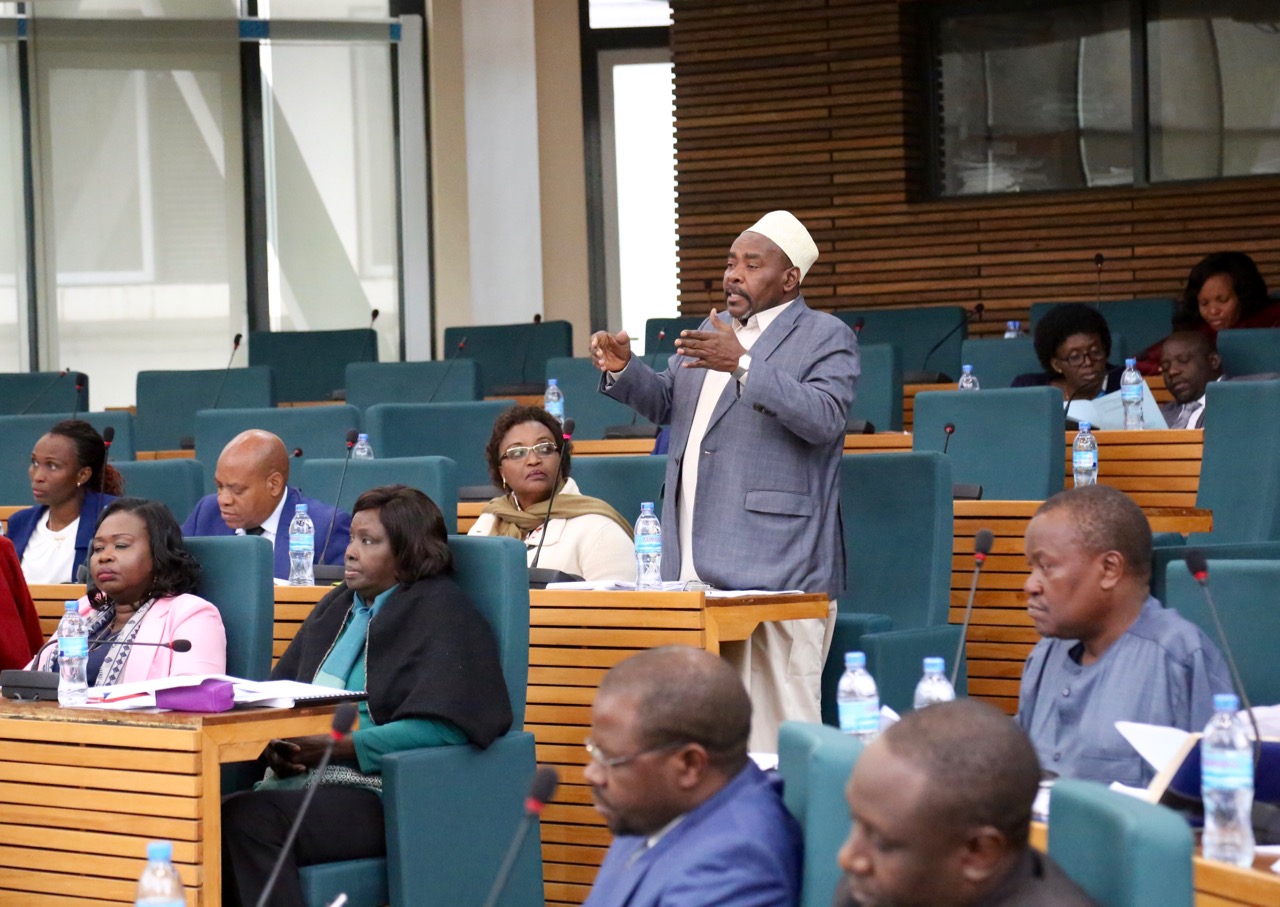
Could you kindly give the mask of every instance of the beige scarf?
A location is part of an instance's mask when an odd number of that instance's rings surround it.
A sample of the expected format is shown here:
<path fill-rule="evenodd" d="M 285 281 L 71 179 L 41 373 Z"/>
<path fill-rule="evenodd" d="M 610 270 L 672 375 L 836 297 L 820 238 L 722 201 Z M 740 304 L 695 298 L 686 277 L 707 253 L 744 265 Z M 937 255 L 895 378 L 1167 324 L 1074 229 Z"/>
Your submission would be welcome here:
<path fill-rule="evenodd" d="M 614 521 L 626 532 L 629 538 L 633 537 L 633 529 L 619 513 L 603 500 L 579 494 L 564 494 L 562 481 L 549 516 L 545 504 L 541 502 L 533 506 L 532 510 L 521 510 L 515 503 L 512 495 L 506 495 L 492 499 L 481 512 L 495 515 L 495 522 L 491 535 L 506 536 L 522 540 L 549 519 L 569 519 L 590 514 L 602 515 Z"/>

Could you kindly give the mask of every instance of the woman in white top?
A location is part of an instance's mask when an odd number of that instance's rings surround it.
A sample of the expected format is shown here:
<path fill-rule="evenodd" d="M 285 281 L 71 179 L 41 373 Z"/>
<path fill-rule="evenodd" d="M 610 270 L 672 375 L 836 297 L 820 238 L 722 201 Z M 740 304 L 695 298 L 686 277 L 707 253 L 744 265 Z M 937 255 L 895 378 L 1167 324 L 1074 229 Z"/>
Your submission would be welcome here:
<path fill-rule="evenodd" d="M 468 535 L 503 535 L 523 540 L 531 566 L 542 542 L 537 567 L 560 570 L 592 581 L 635 581 L 635 567 L 631 525 L 603 500 L 581 494 L 575 482 L 569 478 L 571 449 L 556 418 L 536 406 L 516 406 L 498 415 L 486 452 L 491 478 L 507 492 L 489 502 Z M 562 457 L 561 483 L 549 514 L 547 506 Z"/>
<path fill-rule="evenodd" d="M 89 543 L 100 515 L 109 503 L 123 492 L 123 480 L 117 471 L 107 463 L 107 445 L 95 429 L 84 420 L 65 420 L 55 425 L 37 441 L 32 453 L 29 471 L 36 506 L 13 514 L 8 523 L 8 535 L 20 560 L 27 583 L 76 583 L 79 565 L 86 565 Z"/>

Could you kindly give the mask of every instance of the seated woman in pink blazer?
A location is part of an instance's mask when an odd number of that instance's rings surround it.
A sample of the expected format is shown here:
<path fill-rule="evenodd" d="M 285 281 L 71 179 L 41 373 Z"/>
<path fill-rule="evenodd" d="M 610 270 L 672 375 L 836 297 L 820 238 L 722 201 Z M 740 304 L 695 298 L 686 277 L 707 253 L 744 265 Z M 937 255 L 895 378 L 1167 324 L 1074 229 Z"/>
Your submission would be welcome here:
<path fill-rule="evenodd" d="M 162 503 L 123 496 L 106 507 L 98 521 L 90 547 L 88 595 L 80 599 L 79 608 L 89 625 L 88 683 L 92 687 L 179 675 L 224 673 L 226 661 L 225 629 L 216 606 L 192 593 L 199 578 L 199 563 L 183 546 L 181 529 Z M 48 645 L 38 657 L 40 669 L 57 671 L 57 645 Z M 179 639 L 190 641 L 190 650 L 181 653 L 157 646 L 133 646 L 132 642 L 169 642 Z"/>

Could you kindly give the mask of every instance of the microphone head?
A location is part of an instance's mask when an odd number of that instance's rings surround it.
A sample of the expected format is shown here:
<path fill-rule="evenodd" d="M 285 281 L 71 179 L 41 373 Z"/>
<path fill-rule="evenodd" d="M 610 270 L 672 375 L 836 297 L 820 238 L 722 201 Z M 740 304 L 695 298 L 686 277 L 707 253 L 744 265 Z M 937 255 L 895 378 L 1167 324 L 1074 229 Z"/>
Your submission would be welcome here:
<path fill-rule="evenodd" d="M 861 317 L 856 318 L 854 322 L 853 328 L 855 332 L 860 333 L 863 328 L 865 324 L 865 318 Z"/>
<path fill-rule="evenodd" d="M 559 781 L 558 772 L 553 766 L 538 766 L 531 784 L 527 803 L 530 808 L 535 803 L 539 809 L 549 801 L 557 788 Z"/>
<path fill-rule="evenodd" d="M 980 555 L 984 557 L 991 552 L 994 542 L 994 534 L 990 529 L 984 528 L 980 528 L 976 534 L 974 544 L 975 555 Z"/>
<path fill-rule="evenodd" d="M 295 447 L 292 451 L 291 456 L 294 458 L 301 458 L 303 455 L 303 449 L 300 447 Z"/>
<path fill-rule="evenodd" d="M 238 348 L 242 341 L 243 337 L 243 333 L 235 333 L 233 340 L 233 351 Z"/>
<path fill-rule="evenodd" d="M 1199 582 L 1203 584 L 1207 579 L 1208 573 L 1207 560 L 1202 550 L 1193 548 L 1187 550 L 1184 556 L 1184 560 L 1191 575 Z"/>
<path fill-rule="evenodd" d="M 358 439 L 358 431 L 353 428 L 348 430 L 345 437 L 346 447 L 349 449 L 353 448 Z"/>
<path fill-rule="evenodd" d="M 350 733 L 355 723 L 357 716 L 357 705 L 353 702 L 347 701 L 339 704 L 334 715 L 332 726 L 332 732 L 335 739 L 341 739 Z"/>
<path fill-rule="evenodd" d="M 660 342 L 665 339 L 666 334 L 664 330 L 659 330 L 656 339 Z"/>
<path fill-rule="evenodd" d="M 184 639 L 176 639 L 172 641 L 170 648 L 175 652 L 182 653 L 190 651 L 192 647 L 190 640 Z"/>
<path fill-rule="evenodd" d="M 457 350 L 460 351 L 464 349 L 466 345 L 467 341 L 467 337 L 465 335 L 459 342 L 457 346 Z"/>
<path fill-rule="evenodd" d="M 973 307 L 973 312 L 981 321 L 981 317 L 985 311 L 985 304 L 981 302 L 977 302 Z"/>
<path fill-rule="evenodd" d="M 1095 267 L 1100 268 L 1104 265 L 1104 254 L 1100 252 L 1095 254 L 1094 259 L 1093 259 Z"/>
<path fill-rule="evenodd" d="M 955 432 L 956 428 L 955 424 L 951 422 L 944 423 L 943 429 L 946 434 L 949 435 L 953 434 Z"/>
<path fill-rule="evenodd" d="M 563 436 L 566 441 L 572 437 L 576 424 L 574 418 L 566 418 L 563 423 Z"/>
<path fill-rule="evenodd" d="M 88 377 L 83 373 L 75 372 L 75 388 L 77 392 L 83 389 L 83 388 Z"/>
<path fill-rule="evenodd" d="M 115 430 L 113 426 L 108 426 L 103 429 L 102 436 L 105 446 L 109 447 L 113 442 L 115 434 Z"/>
<path fill-rule="evenodd" d="M 371 326 L 378 318 L 380 314 L 380 310 L 378 308 L 374 308 L 371 312 L 371 317 L 370 322 Z"/>

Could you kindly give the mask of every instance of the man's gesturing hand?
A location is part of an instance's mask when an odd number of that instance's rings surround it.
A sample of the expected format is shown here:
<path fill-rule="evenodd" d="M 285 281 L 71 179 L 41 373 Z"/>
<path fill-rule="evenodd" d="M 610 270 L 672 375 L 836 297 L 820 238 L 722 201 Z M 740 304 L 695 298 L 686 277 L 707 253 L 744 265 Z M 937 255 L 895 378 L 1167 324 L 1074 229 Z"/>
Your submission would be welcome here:
<path fill-rule="evenodd" d="M 713 307 L 711 314 L 712 331 L 683 330 L 675 343 L 678 352 L 685 357 L 682 368 L 703 368 L 732 373 L 738 366 L 740 358 L 746 351 L 739 342 L 731 325 L 717 318 L 717 312 Z"/>
<path fill-rule="evenodd" d="M 600 331 L 592 335 L 590 345 L 592 360 L 599 370 L 609 372 L 617 372 L 623 369 L 631 358 L 630 339 L 626 331 L 620 331 L 616 336 L 604 331 Z"/>

